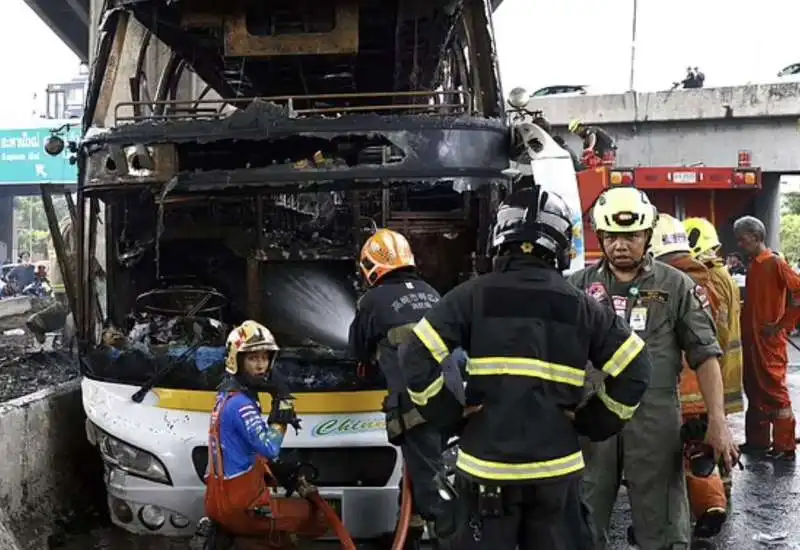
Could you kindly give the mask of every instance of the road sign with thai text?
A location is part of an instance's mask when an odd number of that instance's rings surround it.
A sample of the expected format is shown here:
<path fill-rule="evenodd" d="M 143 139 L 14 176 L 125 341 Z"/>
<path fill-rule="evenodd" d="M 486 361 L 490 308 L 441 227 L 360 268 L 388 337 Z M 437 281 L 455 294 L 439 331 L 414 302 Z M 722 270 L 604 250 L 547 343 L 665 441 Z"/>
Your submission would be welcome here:
<path fill-rule="evenodd" d="M 43 151 L 45 142 L 51 134 L 49 128 L 36 128 L 32 129 L 0 129 L 0 185 L 39 184 L 43 183 L 72 184 L 77 183 L 77 166 L 68 162 L 71 154 L 66 147 L 60 155 L 52 156 Z M 77 125 L 59 134 L 65 142 L 78 140 L 80 135 Z"/>

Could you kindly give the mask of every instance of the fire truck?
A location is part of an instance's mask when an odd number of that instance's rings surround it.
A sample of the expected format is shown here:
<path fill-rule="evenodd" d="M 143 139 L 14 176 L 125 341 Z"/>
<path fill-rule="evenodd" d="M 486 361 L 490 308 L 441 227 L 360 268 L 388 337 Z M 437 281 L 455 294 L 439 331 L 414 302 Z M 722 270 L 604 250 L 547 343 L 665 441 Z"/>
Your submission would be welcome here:
<path fill-rule="evenodd" d="M 768 203 L 760 205 L 756 203 L 756 197 L 762 188 L 762 174 L 760 169 L 752 167 L 745 162 L 736 167 L 640 167 L 632 168 L 603 166 L 582 171 L 578 175 L 579 188 L 584 224 L 586 262 L 601 258 L 601 248 L 591 225 L 590 211 L 600 193 L 609 187 L 620 186 L 634 186 L 646 192 L 659 211 L 683 219 L 690 217 L 703 217 L 708 219 L 717 227 L 724 250 L 735 250 L 732 232 L 732 223 L 737 217 L 747 214 L 754 214 L 762 218 L 777 205 Z"/>

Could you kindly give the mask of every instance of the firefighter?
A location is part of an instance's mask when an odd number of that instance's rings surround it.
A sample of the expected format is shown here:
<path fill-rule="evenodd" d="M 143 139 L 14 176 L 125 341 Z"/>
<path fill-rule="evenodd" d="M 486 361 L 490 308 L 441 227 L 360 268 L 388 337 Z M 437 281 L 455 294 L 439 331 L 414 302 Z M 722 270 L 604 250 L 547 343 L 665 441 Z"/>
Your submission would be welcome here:
<path fill-rule="evenodd" d="M 290 492 L 296 488 L 298 465 L 279 461 L 279 456 L 287 425 L 299 426 L 288 392 L 283 392 L 280 398 L 274 393 L 268 421 L 263 420 L 258 391 L 266 388 L 279 348 L 271 332 L 265 326 L 253 321 L 246 321 L 231 332 L 226 341 L 227 351 L 225 369 L 228 373 L 221 384 L 211 416 L 209 435 L 209 454 L 205 501 L 206 515 L 230 535 L 236 537 L 263 537 L 274 547 L 289 546 L 293 536 L 320 537 L 329 529 L 324 516 L 305 499 L 274 496 L 270 490 L 279 483 Z"/>
<path fill-rule="evenodd" d="M 761 220 L 746 215 L 734 222 L 734 233 L 739 247 L 751 257 L 746 284 L 746 296 L 742 317 L 742 330 L 743 348 L 747 354 L 744 369 L 744 389 L 748 399 L 745 423 L 746 441 L 741 448 L 743 452 L 765 453 L 771 458 L 781 460 L 795 460 L 795 423 L 787 381 L 787 332 L 795 326 L 800 315 L 800 308 L 786 306 L 797 303 L 795 297 L 800 290 L 800 275 L 796 274 L 786 262 L 765 245 L 766 229 Z"/>
<path fill-rule="evenodd" d="M 657 212 L 645 193 L 632 187 L 615 187 L 602 192 L 593 206 L 592 221 L 604 254 L 601 261 L 570 276 L 574 284 L 626 321 L 647 343 L 653 362 L 650 384 L 636 415 L 620 435 L 592 446 L 584 481 L 585 496 L 592 514 L 598 548 L 606 548 L 606 532 L 623 473 L 628 483 L 635 532 L 641 550 L 652 550 L 688 546 L 690 537 L 690 522 L 682 462 L 681 425 L 678 379 L 684 354 L 690 368 L 695 369 L 708 413 L 707 442 L 729 467 L 738 457 L 724 415 L 722 379 L 718 360 L 721 354 L 712 319 L 703 307 L 705 292 L 686 275 L 667 265 L 653 260 L 646 252 L 651 240 Z"/>
<path fill-rule="evenodd" d="M 594 126 L 585 126 L 580 120 L 572 120 L 568 126 L 568 131 L 580 137 L 583 141 L 583 148 L 582 161 L 587 167 L 592 168 L 605 164 L 613 166 L 615 162 L 617 147 L 615 140 L 605 131 L 602 128 Z"/>
<path fill-rule="evenodd" d="M 463 531 L 456 541 L 459 549 L 524 550 L 534 549 L 577 550 L 592 548 L 591 530 L 580 497 L 580 477 L 585 465 L 578 439 L 580 433 L 598 442 L 618 432 L 632 416 L 649 380 L 650 363 L 642 340 L 634 334 L 611 311 L 602 308 L 567 283 L 560 272 L 570 267 L 574 216 L 563 199 L 536 186 L 512 193 L 499 208 L 490 246 L 494 257 L 493 272 L 467 281 L 449 292 L 416 326 L 403 363 L 411 398 L 427 420 L 448 431 L 470 409 L 460 438 L 454 493 L 464 509 Z M 466 399 L 444 375 L 442 361 L 458 346 L 468 354 Z M 581 406 L 586 365 L 589 360 L 610 375 L 603 389 Z"/>
<path fill-rule="evenodd" d="M 683 425 L 681 431 L 684 448 L 686 479 L 690 508 L 696 521 L 693 534 L 694 539 L 705 539 L 718 535 L 727 517 L 727 497 L 722 479 L 714 470 L 713 451 L 704 442 L 707 413 L 696 375 L 684 364 L 680 379 L 680 394 Z M 673 217 L 662 213 L 658 218 L 651 245 L 651 251 L 655 259 L 665 263 L 687 274 L 704 290 L 713 318 L 718 320 L 722 301 L 713 284 L 709 268 L 692 257 L 690 244 L 683 224 Z M 724 347 L 720 341 L 724 358 Z"/>
<path fill-rule="evenodd" d="M 365 282 L 370 288 L 359 301 L 356 315 L 350 327 L 349 342 L 355 356 L 362 365 L 377 364 L 386 380 L 389 394 L 384 404 L 387 434 L 390 442 L 401 447 L 406 470 L 411 480 L 414 510 L 407 539 L 407 547 L 418 548 L 427 521 L 431 535 L 435 532 L 434 524 L 439 511 L 440 497 L 433 479 L 440 468 L 442 455 L 446 441 L 439 431 L 426 422 L 409 399 L 398 357 L 399 347 L 410 338 L 412 327 L 440 298 L 439 293 L 418 276 L 411 247 L 404 235 L 388 229 L 379 229 L 365 243 L 361 251 L 359 266 Z"/>
<path fill-rule="evenodd" d="M 711 222 L 702 218 L 690 218 L 684 221 L 684 225 L 693 255 L 709 269 L 710 282 L 720 299 L 720 308 L 715 319 L 718 340 L 723 351 L 721 362 L 725 389 L 725 409 L 727 415 L 744 412 L 742 393 L 742 364 L 741 327 L 740 323 L 741 299 L 738 285 L 726 268 L 723 259 L 718 255 L 721 245 L 716 230 Z"/>

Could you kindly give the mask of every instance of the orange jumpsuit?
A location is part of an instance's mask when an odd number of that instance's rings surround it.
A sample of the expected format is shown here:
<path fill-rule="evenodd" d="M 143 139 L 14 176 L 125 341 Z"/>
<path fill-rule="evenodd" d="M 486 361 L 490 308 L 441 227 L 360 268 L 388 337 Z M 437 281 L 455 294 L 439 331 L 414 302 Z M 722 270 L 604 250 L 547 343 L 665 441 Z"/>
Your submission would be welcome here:
<path fill-rule="evenodd" d="M 723 481 L 716 471 L 709 476 L 704 478 L 692 475 L 688 462 L 685 466 L 688 496 L 693 516 L 698 520 L 711 510 L 725 511 L 727 506 L 727 498 Z M 712 312 L 712 316 L 716 320 L 721 308 L 721 297 L 714 286 L 708 268 L 688 254 L 672 255 L 664 260 L 670 265 L 689 275 L 693 281 L 704 289 Z M 680 391 L 683 420 L 685 422 L 694 417 L 704 416 L 707 412 L 696 374 L 684 363 L 680 380 Z M 725 351 L 725 346 L 720 342 L 721 347 Z"/>
<path fill-rule="evenodd" d="M 230 534 L 237 537 L 256 537 L 263 542 L 250 545 L 259 548 L 282 548 L 293 545 L 291 534 L 315 538 L 323 536 L 328 530 L 327 520 L 321 510 L 315 508 L 308 500 L 299 498 L 279 498 L 272 495 L 271 486 L 267 483 L 266 476 L 272 477 L 266 460 L 262 457 L 257 458 L 256 466 L 244 474 L 228 479 L 224 479 L 220 429 L 220 419 L 223 408 L 233 392 L 212 411 L 211 426 L 209 436 L 209 459 L 205 506 L 206 514 Z"/>
<path fill-rule="evenodd" d="M 793 272 L 787 263 L 769 248 L 752 260 L 748 271 L 746 285 L 746 296 L 742 317 L 742 334 L 745 357 L 744 370 L 744 388 L 748 401 L 746 416 L 746 439 L 748 444 L 755 447 L 768 448 L 771 444 L 776 452 L 795 452 L 795 422 L 786 377 L 788 359 L 787 355 L 788 331 L 796 324 L 800 310 L 786 307 L 792 302 L 792 295 L 800 291 L 800 276 Z M 771 337 L 762 333 L 765 326 L 776 324 L 780 327 L 779 333 Z M 770 427 L 773 431 L 771 438 Z"/>

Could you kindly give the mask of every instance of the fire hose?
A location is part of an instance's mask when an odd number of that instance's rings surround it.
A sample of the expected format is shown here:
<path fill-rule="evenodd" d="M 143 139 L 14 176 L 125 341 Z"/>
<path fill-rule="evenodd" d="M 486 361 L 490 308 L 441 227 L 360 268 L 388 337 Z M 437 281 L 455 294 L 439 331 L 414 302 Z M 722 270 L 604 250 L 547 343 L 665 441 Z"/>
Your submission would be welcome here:
<path fill-rule="evenodd" d="M 341 519 L 332 507 L 321 496 L 316 487 L 308 482 L 304 476 L 298 480 L 298 494 L 307 499 L 323 513 L 330 527 L 339 539 L 343 550 L 357 550 L 355 543 L 343 524 Z M 412 512 L 412 496 L 410 479 L 406 468 L 404 469 L 400 515 L 391 550 L 402 550 L 405 545 Z"/>

